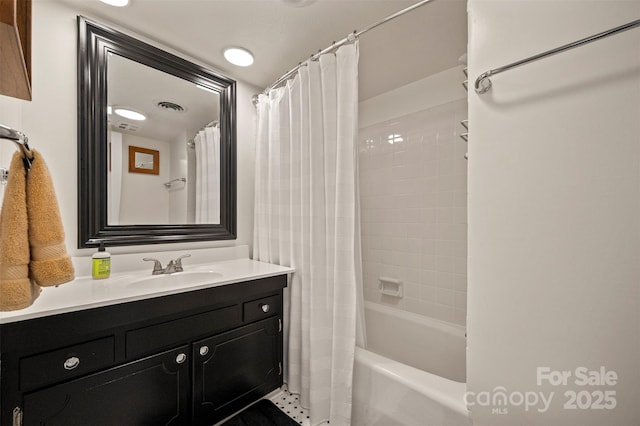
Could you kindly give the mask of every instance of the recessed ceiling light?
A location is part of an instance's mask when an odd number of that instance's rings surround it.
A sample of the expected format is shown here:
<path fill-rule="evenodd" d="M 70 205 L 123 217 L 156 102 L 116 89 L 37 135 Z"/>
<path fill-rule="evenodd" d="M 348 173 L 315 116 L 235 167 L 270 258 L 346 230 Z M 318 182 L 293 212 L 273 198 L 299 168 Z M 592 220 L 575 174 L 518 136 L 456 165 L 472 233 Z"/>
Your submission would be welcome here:
<path fill-rule="evenodd" d="M 244 67 L 249 66 L 253 64 L 254 60 L 253 54 L 247 50 L 243 48 L 237 47 L 230 47 L 232 48 L 227 48 L 222 52 L 226 60 L 235 65 Z"/>
<path fill-rule="evenodd" d="M 115 108 L 114 110 L 115 114 L 128 119 L 139 121 L 145 120 L 146 116 L 142 113 L 125 108 Z"/>
<path fill-rule="evenodd" d="M 126 6 L 129 4 L 129 0 L 99 0 L 102 1 L 102 2 L 112 6 L 121 7 Z"/>

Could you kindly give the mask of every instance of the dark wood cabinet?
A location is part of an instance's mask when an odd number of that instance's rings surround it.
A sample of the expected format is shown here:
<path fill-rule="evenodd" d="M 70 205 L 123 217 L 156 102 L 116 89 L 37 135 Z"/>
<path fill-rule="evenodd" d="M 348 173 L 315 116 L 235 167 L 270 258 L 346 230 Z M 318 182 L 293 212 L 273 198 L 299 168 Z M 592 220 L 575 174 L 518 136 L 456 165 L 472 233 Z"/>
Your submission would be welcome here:
<path fill-rule="evenodd" d="M 282 385 L 282 289 L 287 285 L 284 275 L 122 304 L 0 325 L 0 425 L 27 425 L 168 425 L 213 424 Z"/>
<path fill-rule="evenodd" d="M 223 418 L 242 408 L 247 400 L 254 400 L 278 387 L 281 380 L 281 353 L 279 343 L 280 319 L 269 319 L 225 333 L 198 341 L 193 344 L 193 386 L 194 418 L 198 419 Z"/>
<path fill-rule="evenodd" d="M 32 97 L 31 80 L 31 0 L 0 0 L 0 94 L 31 101 Z"/>
<path fill-rule="evenodd" d="M 189 425 L 189 377 L 188 346 L 156 355 L 40 390 L 24 394 L 24 426 L 85 426 L 89 424 L 96 426 L 145 425 Z"/>

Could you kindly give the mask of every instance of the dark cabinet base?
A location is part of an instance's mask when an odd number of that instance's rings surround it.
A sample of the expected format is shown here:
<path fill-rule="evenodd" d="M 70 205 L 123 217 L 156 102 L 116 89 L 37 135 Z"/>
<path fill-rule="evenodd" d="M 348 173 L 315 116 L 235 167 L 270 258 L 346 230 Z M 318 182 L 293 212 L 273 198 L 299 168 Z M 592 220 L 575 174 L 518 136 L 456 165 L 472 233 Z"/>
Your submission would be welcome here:
<path fill-rule="evenodd" d="M 189 365 L 187 357 L 188 347 L 181 348 L 137 361 L 125 365 L 28 394 L 24 395 L 24 408 L 23 425 L 28 426 L 112 426 L 137 425 L 160 426 L 185 425 L 189 423 Z M 177 359 L 183 362 L 178 364 Z"/>
<path fill-rule="evenodd" d="M 211 420 L 220 420 L 240 409 L 261 396 L 280 386 L 281 380 L 281 370 L 279 340 L 279 318 L 267 320 L 200 341 L 193 344 L 194 361 L 193 372 L 193 386 L 194 418 L 202 420 L 198 424 L 212 424 Z"/>
<path fill-rule="evenodd" d="M 212 425 L 239 410 L 282 385 L 282 290 L 286 285 L 285 275 L 94 309 L 0 325 L 0 426 L 11 426 L 21 418 L 24 426 L 49 426 Z"/>

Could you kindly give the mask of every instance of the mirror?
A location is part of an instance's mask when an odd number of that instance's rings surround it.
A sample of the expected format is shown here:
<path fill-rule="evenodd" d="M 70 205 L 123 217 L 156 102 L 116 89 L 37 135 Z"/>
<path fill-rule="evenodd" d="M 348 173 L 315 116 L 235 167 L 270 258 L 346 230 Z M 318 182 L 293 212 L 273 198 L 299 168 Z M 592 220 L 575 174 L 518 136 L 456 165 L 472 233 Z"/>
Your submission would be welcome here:
<path fill-rule="evenodd" d="M 79 16 L 78 85 L 79 106 L 78 129 L 78 160 L 79 248 L 96 246 L 95 239 L 105 240 L 106 246 L 230 239 L 236 238 L 236 176 L 235 81 L 122 33 Z"/>

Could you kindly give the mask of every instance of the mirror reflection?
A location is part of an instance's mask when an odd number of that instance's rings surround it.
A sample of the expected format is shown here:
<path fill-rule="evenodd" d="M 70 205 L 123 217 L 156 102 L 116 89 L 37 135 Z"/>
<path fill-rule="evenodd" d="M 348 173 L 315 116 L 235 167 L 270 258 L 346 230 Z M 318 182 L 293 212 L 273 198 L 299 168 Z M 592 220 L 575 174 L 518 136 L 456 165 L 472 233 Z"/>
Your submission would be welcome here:
<path fill-rule="evenodd" d="M 98 238 L 108 246 L 223 240 L 236 239 L 236 82 L 192 62 L 113 29 L 78 16 L 78 171 L 78 244 L 80 248 L 96 246 Z"/>
<path fill-rule="evenodd" d="M 107 131 L 109 154 L 109 164 L 107 170 L 107 224 L 111 225 L 220 224 L 220 132 L 218 124 L 220 119 L 219 94 L 204 87 L 110 52 L 107 63 Z"/>
<path fill-rule="evenodd" d="M 154 170 L 154 157 L 152 154 L 148 154 L 137 152 L 133 155 L 135 155 L 134 162 L 135 168 L 147 170 Z"/>

